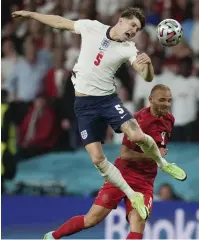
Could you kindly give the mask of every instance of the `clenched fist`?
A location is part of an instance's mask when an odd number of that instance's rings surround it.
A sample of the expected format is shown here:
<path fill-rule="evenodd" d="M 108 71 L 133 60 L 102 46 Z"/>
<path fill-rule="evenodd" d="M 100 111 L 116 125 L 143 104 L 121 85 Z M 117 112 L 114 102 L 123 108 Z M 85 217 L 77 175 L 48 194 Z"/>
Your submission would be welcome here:
<path fill-rule="evenodd" d="M 144 64 L 151 63 L 151 59 L 149 57 L 146 53 L 141 53 L 143 54 L 139 54 L 134 62 L 134 63 L 139 64 L 137 65 Z"/>
<path fill-rule="evenodd" d="M 16 11 L 12 13 L 12 17 L 15 18 L 27 18 L 31 17 L 31 12 L 29 11 L 22 10 L 20 11 Z"/>

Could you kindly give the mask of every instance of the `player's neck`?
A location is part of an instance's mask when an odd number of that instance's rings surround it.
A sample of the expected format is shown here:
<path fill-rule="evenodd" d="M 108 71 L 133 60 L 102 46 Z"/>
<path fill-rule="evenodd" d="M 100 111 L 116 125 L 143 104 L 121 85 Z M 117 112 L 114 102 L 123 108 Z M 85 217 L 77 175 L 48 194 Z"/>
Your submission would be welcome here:
<path fill-rule="evenodd" d="M 113 26 L 110 30 L 109 34 L 111 39 L 115 41 L 120 41 L 120 39 L 117 33 L 116 26 Z"/>
<path fill-rule="evenodd" d="M 150 108 L 150 114 L 155 117 L 157 118 L 161 118 L 163 116 L 159 114 L 155 111 L 154 110 L 154 109 Z"/>

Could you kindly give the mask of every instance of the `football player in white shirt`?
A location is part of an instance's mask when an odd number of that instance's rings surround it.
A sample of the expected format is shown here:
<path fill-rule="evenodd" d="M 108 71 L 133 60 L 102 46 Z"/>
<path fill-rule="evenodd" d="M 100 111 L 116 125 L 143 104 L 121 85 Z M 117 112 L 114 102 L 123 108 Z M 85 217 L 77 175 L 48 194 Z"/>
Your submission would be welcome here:
<path fill-rule="evenodd" d="M 180 168 L 175 165 L 169 163 L 162 158 L 159 150 L 153 138 L 142 132 L 136 120 L 132 118 L 131 114 L 124 108 L 122 103 L 116 94 L 116 85 L 114 81 L 114 75 L 118 68 L 125 62 L 130 61 L 134 69 L 141 74 L 144 80 L 149 82 L 153 80 L 154 73 L 150 58 L 145 53 L 139 54 L 133 41 L 133 37 L 142 30 L 145 24 L 145 17 L 138 8 L 127 8 L 121 15 L 116 25 L 112 27 L 103 24 L 97 21 L 85 20 L 72 21 L 59 16 L 40 14 L 35 12 L 23 11 L 18 11 L 11 13 L 14 18 L 21 17 L 34 19 L 42 23 L 55 28 L 70 31 L 81 35 L 82 40 L 81 49 L 78 61 L 74 67 L 72 80 L 74 85 L 76 97 L 75 106 L 75 112 L 77 117 L 82 140 L 94 164 L 106 181 L 108 181 L 113 184 L 124 192 L 140 215 L 142 219 L 148 218 L 148 210 L 144 203 L 144 199 L 143 195 L 132 190 L 126 182 L 117 168 L 107 160 L 102 149 L 101 143 L 103 140 L 105 124 L 109 124 L 117 132 L 122 132 L 126 134 L 130 140 L 135 142 L 140 146 L 144 153 L 153 159 L 161 169 L 180 181 L 186 179 L 186 173 Z"/>

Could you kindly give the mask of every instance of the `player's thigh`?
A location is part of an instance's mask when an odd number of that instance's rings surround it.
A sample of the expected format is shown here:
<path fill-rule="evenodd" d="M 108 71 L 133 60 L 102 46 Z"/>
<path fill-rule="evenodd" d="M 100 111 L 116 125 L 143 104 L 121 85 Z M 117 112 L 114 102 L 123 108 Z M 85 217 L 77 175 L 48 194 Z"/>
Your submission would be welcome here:
<path fill-rule="evenodd" d="M 101 189 L 99 190 L 98 194 L 95 199 L 94 202 L 94 204 L 105 208 L 108 209 L 116 209 L 119 203 L 125 196 L 125 194 L 119 189 L 110 183 L 109 182 L 105 182 Z"/>
<path fill-rule="evenodd" d="M 101 112 L 101 115 L 106 121 L 113 129 L 116 133 L 121 133 L 121 125 L 130 119 L 132 119 L 132 115 L 129 112 L 123 105 L 123 104 L 119 98 L 115 95 L 111 95 L 107 100 L 107 101 L 102 104 L 100 108 Z"/>
<path fill-rule="evenodd" d="M 99 205 L 93 204 L 88 213 L 84 216 L 84 220 L 85 228 L 88 228 L 96 225 L 102 221 L 111 211 L 113 209 L 109 209 Z"/>
<path fill-rule="evenodd" d="M 98 164 L 104 160 L 105 160 L 105 156 L 103 151 L 101 142 L 94 142 L 87 144 L 85 147 L 91 158 L 93 163 L 96 164 Z"/>

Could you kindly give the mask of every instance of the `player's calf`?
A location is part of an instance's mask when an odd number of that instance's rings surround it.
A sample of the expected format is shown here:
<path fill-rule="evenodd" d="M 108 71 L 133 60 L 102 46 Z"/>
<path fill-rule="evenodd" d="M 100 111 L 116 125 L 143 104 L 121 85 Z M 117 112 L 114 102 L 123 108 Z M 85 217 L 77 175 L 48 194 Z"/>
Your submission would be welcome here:
<path fill-rule="evenodd" d="M 128 217 L 129 222 L 130 226 L 130 232 L 127 237 L 126 239 L 128 240 L 133 239 L 142 239 L 145 226 L 146 221 L 142 219 L 138 213 L 134 208 L 129 214 Z"/>
<path fill-rule="evenodd" d="M 128 218 L 130 226 L 130 231 L 132 232 L 136 232 L 143 233 L 146 221 L 147 220 L 143 220 L 135 209 L 134 209 L 129 213 Z"/>
<path fill-rule="evenodd" d="M 103 208 L 105 207 L 99 206 L 94 204 L 89 211 L 84 217 L 84 224 L 85 228 L 90 228 L 95 226 L 101 222 L 111 211 L 111 209 Z"/>

